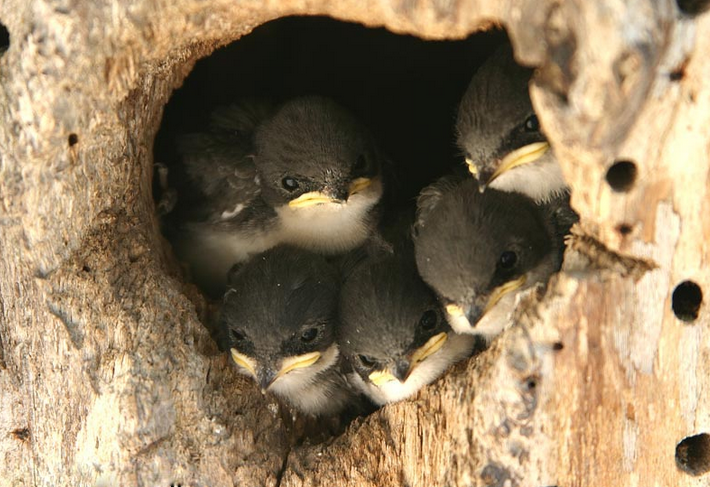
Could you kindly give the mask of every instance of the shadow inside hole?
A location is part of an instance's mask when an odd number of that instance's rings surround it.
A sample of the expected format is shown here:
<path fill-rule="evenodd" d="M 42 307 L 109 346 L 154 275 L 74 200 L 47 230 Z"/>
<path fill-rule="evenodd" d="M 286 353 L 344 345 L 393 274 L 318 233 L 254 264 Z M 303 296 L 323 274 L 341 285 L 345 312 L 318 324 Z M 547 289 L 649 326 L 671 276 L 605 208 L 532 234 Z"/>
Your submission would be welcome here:
<path fill-rule="evenodd" d="M 78 143 L 78 135 L 74 133 L 71 133 L 68 137 L 68 143 L 69 147 L 73 147 L 74 146 Z"/>
<path fill-rule="evenodd" d="M 697 435 L 686 437 L 676 447 L 675 457 L 677 466 L 683 471 L 691 475 L 698 476 L 706 473 L 710 471 L 710 434 L 702 433 Z"/>
<path fill-rule="evenodd" d="M 700 14 L 710 9 L 710 0 L 677 0 L 677 5 L 681 12 L 688 15 L 695 16 Z"/>
<path fill-rule="evenodd" d="M 675 288 L 672 295 L 672 309 L 676 317 L 682 321 L 691 322 L 695 321 L 698 316 L 703 297 L 701 288 L 695 283 L 691 281 L 684 281 Z"/>
<path fill-rule="evenodd" d="M 636 180 L 637 174 L 637 167 L 632 161 L 618 161 L 609 168 L 606 174 L 606 181 L 615 192 L 627 192 L 632 188 Z"/>
<path fill-rule="evenodd" d="M 213 109 L 246 98 L 265 98 L 279 102 L 303 95 L 321 95 L 331 98 L 350 111 L 368 127 L 387 156 L 391 158 L 401 179 L 403 201 L 410 201 L 422 187 L 443 174 L 454 164 L 464 164 L 455 146 L 454 125 L 458 104 L 474 72 L 493 50 L 507 38 L 503 32 L 480 33 L 461 41 L 427 41 L 411 36 L 396 35 L 382 28 L 375 29 L 322 17 L 288 17 L 269 22 L 255 29 L 252 33 L 199 61 L 180 89 L 175 92 L 165 109 L 163 120 L 155 141 L 155 161 L 165 164 L 173 171 L 180 170 L 175 144 L 180 135 L 204 130 Z"/>
<path fill-rule="evenodd" d="M 0 56 L 9 49 L 10 43 L 10 34 L 8 30 L 4 24 L 0 23 Z"/>

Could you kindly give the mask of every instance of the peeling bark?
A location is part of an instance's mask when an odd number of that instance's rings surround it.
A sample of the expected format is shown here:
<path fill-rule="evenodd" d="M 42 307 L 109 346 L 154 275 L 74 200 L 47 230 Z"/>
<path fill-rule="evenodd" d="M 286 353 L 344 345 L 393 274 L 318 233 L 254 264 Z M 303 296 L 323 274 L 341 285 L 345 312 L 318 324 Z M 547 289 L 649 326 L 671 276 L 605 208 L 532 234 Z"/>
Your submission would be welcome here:
<path fill-rule="evenodd" d="M 675 285 L 689 278 L 709 293 L 710 179 L 710 16 L 682 14 L 670 0 L 642 0 L 380 1 L 140 1 L 119 3 L 0 0 L 0 20 L 10 32 L 10 47 L 0 57 L 0 345 L 0 485 L 375 485 L 517 485 L 521 486 L 644 485 L 706 485 L 702 465 L 679 469 L 674 454 L 680 440 L 710 430 L 710 346 L 707 305 L 691 324 L 675 318 L 670 302 Z M 542 292 L 521 302 L 515 325 L 484 352 L 420 393 L 415 400 L 393 405 L 354 422 L 342 436 L 314 445 L 290 416 L 233 371 L 200 322 L 210 311 L 198 292 L 179 278 L 179 270 L 159 233 L 151 195 L 152 146 L 165 104 L 197 60 L 270 19 L 292 14 L 322 14 L 432 39 L 458 38 L 495 25 L 507 27 L 519 61 L 538 68 L 531 92 L 539 117 L 573 189 L 573 205 L 583 218 L 564 271 Z M 609 166 L 620 159 L 635 163 L 638 175 L 628 192 L 613 191 L 604 179 Z M 703 459 L 702 440 L 683 445 L 682 456 Z M 704 11 L 699 3 L 686 12 Z"/>

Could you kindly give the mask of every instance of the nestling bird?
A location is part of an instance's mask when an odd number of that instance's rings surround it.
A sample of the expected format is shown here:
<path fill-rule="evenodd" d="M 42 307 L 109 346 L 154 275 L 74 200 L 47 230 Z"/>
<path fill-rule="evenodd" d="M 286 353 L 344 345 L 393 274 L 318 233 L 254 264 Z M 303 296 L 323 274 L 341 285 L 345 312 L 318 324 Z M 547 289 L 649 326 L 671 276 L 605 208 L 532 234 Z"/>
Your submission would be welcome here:
<path fill-rule="evenodd" d="M 348 379 L 353 386 L 362 392 L 378 405 L 399 401 L 410 396 L 442 375 L 449 366 L 472 354 L 476 339 L 471 335 L 456 335 L 446 322 L 436 296 L 418 276 L 412 253 L 401 255 L 385 253 L 369 256 L 355 266 L 344 281 L 340 296 L 338 342 L 351 367 Z"/>
<path fill-rule="evenodd" d="M 420 275 L 437 293 L 443 305 L 448 321 L 457 333 L 474 333 L 490 338 L 500 333 L 514 304 L 517 293 L 538 283 L 546 283 L 551 274 L 559 270 L 564 248 L 563 235 L 555 214 L 548 205 L 536 205 L 533 200 L 523 195 L 490 189 L 482 193 L 473 179 L 457 180 L 450 178 L 444 178 L 421 191 L 418 201 L 418 211 L 414 231 L 416 262 Z"/>
<path fill-rule="evenodd" d="M 222 293 L 228 268 L 282 242 L 326 254 L 340 253 L 356 247 L 366 240 L 377 220 L 377 205 L 383 193 L 382 170 L 383 157 L 368 130 L 344 109 L 328 98 L 310 96 L 291 100 L 276 108 L 254 102 L 220 108 L 213 113 L 211 126 L 206 132 L 187 136 L 179 145 L 190 187 L 177 197 L 186 201 L 175 216 L 173 244 L 179 257 L 190 265 L 194 280 L 211 295 Z"/>
<path fill-rule="evenodd" d="M 568 191 L 561 169 L 545 137 L 531 103 L 528 85 L 533 71 L 516 64 L 511 47 L 507 45 L 498 48 L 474 75 L 460 103 L 456 125 L 458 147 L 463 152 L 470 172 L 478 181 L 482 192 L 487 186 L 500 190 L 525 194 L 539 203 L 546 203 L 553 199 L 565 196 Z"/>
<path fill-rule="evenodd" d="M 340 371 L 339 357 L 340 351 L 335 339 L 339 283 L 338 273 L 322 256 L 289 246 L 277 246 L 230 271 L 228 291 L 224 295 L 218 327 L 217 340 L 222 350 L 229 350 L 240 373 L 252 377 L 262 391 L 274 394 L 301 412 L 311 415 L 333 415 L 348 407 L 355 398 Z"/>

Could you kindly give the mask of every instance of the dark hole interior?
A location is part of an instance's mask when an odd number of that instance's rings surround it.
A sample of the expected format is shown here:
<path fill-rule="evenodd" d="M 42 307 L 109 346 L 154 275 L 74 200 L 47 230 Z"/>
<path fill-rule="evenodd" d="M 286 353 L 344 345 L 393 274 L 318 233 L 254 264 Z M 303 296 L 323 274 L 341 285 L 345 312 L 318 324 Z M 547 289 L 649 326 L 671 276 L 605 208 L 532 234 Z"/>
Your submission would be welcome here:
<path fill-rule="evenodd" d="M 683 13 L 694 16 L 707 11 L 710 7 L 710 0 L 677 0 L 677 4 L 679 8 Z"/>
<path fill-rule="evenodd" d="M 675 456 L 677 465 L 680 469 L 689 474 L 695 476 L 704 474 L 710 471 L 710 434 L 702 433 L 697 435 L 686 437 L 676 446 L 676 451 Z"/>
<path fill-rule="evenodd" d="M 4 24 L 0 23 L 0 56 L 9 48 L 10 44 L 10 34 L 8 30 Z"/>
<path fill-rule="evenodd" d="M 462 160 L 456 148 L 453 130 L 458 102 L 476 69 L 495 47 L 506 40 L 504 32 L 479 33 L 461 41 L 427 41 L 414 37 L 393 34 L 384 29 L 374 29 L 321 17 L 290 17 L 273 21 L 258 27 L 252 33 L 199 61 L 181 88 L 175 92 L 165 109 L 163 121 L 155 141 L 155 161 L 173 167 L 177 160 L 175 141 L 182 134 L 199 131 L 205 127 L 212 109 L 244 98 L 261 97 L 282 101 L 298 96 L 315 94 L 330 97 L 353 113 L 368 126 L 387 155 L 392 159 L 403 187 L 401 193 L 404 199 L 414 198 L 421 188 Z"/>
<path fill-rule="evenodd" d="M 672 308 L 675 315 L 678 319 L 688 322 L 692 322 L 697 319 L 703 297 L 701 288 L 695 283 L 691 281 L 685 281 L 676 286 L 672 296 Z"/>
<path fill-rule="evenodd" d="M 68 145 L 71 147 L 77 144 L 78 142 L 78 135 L 74 133 L 71 133 L 68 137 Z"/>
<path fill-rule="evenodd" d="M 615 191 L 620 192 L 628 192 L 633 186 L 637 176 L 637 169 L 635 163 L 628 161 L 618 161 L 609 168 L 606 175 L 606 179 L 611 188 Z"/>

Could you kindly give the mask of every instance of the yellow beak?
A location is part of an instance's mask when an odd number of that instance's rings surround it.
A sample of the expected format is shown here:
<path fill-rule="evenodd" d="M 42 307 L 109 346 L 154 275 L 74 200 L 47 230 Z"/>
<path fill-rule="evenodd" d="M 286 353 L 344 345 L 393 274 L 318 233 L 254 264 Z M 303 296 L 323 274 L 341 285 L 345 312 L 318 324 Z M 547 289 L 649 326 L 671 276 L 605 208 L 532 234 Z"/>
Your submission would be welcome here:
<path fill-rule="evenodd" d="M 409 374 L 422 362 L 428 357 L 440 349 L 446 341 L 448 337 L 447 333 L 443 332 L 432 337 L 421 347 L 414 352 L 411 356 Z M 397 381 L 399 380 L 388 370 L 373 371 L 368 377 L 373 384 L 379 387 L 391 381 Z"/>
<path fill-rule="evenodd" d="M 537 142 L 522 147 L 513 151 L 504 157 L 500 164 L 487 183 L 488 184 L 504 173 L 513 168 L 522 165 L 533 162 L 543 156 L 549 149 L 549 143 L 545 142 Z"/>
<path fill-rule="evenodd" d="M 490 296 L 487 304 L 484 311 L 484 314 L 494 307 L 503 296 L 521 287 L 526 281 L 526 275 L 521 275 L 518 279 L 511 281 L 507 282 L 493 290 Z"/>
<path fill-rule="evenodd" d="M 369 178 L 357 178 L 351 182 L 349 190 L 349 195 L 351 196 L 357 193 L 362 191 L 367 188 L 372 184 L 372 180 Z"/>
<path fill-rule="evenodd" d="M 411 361 L 412 365 L 410 370 L 417 366 L 417 364 L 423 361 L 428 357 L 439 350 L 444 344 L 448 337 L 448 333 L 442 332 L 432 337 L 421 347 L 413 353 Z"/>
<path fill-rule="evenodd" d="M 282 366 L 275 379 L 276 379 L 296 369 L 308 367 L 314 364 L 319 360 L 321 356 L 320 352 L 312 352 L 302 355 L 293 357 L 289 357 L 283 360 Z"/>
<path fill-rule="evenodd" d="M 478 178 L 478 169 L 476 165 L 474 163 L 472 159 L 468 158 L 467 157 L 465 161 L 466 163 L 469 171 L 477 180 Z"/>
<path fill-rule="evenodd" d="M 445 309 L 446 313 L 454 317 L 460 317 L 464 315 L 464 313 L 463 309 L 459 306 L 455 304 L 446 304 Z"/>
<path fill-rule="evenodd" d="M 317 205 L 329 203 L 341 203 L 341 201 L 333 198 L 324 194 L 320 192 L 315 191 L 313 192 L 305 193 L 293 200 L 289 201 L 288 205 L 292 208 L 303 208 L 312 206 Z"/>
<path fill-rule="evenodd" d="M 397 378 L 392 375 L 388 370 L 384 370 L 378 371 L 373 372 L 368 376 L 370 381 L 374 384 L 379 387 L 390 381 L 397 380 Z"/>
<path fill-rule="evenodd" d="M 240 353 L 236 349 L 232 348 L 230 350 L 232 358 L 237 365 L 245 369 L 250 372 L 252 376 L 256 378 L 255 363 L 252 359 Z"/>

